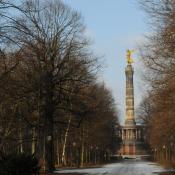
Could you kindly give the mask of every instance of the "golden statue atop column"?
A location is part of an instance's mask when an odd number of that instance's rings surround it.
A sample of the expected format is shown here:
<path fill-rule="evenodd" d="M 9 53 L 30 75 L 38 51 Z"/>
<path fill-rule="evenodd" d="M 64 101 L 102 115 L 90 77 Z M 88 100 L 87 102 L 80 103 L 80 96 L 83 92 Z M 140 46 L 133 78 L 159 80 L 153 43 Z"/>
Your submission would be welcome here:
<path fill-rule="evenodd" d="M 135 50 L 129 50 L 129 49 L 125 52 L 127 52 L 127 60 L 128 64 L 129 64 L 133 63 L 133 59 L 132 56 L 131 56 L 134 51 Z"/>

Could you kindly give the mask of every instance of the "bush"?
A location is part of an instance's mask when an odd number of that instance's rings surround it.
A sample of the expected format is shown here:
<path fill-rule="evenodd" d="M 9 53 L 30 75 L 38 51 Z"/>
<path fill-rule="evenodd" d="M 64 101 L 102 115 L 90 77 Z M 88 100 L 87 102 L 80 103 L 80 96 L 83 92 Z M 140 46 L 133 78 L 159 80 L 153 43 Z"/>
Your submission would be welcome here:
<path fill-rule="evenodd" d="M 38 175 L 39 173 L 39 169 L 40 169 L 38 165 L 38 161 L 34 155 L 18 154 L 12 154 L 8 155 L 2 156 L 0 158 L 0 175 Z"/>

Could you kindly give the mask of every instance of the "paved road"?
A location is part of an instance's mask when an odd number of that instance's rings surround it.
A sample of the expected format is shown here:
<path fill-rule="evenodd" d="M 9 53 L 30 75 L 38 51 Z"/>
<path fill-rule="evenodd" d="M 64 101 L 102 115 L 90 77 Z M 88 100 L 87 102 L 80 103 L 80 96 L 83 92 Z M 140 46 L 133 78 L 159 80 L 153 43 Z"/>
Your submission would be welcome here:
<path fill-rule="evenodd" d="M 118 163 L 108 164 L 100 168 L 96 168 L 78 169 L 64 169 L 57 171 L 56 172 L 56 173 L 65 174 L 70 175 L 68 174 L 75 175 L 73 174 L 80 175 L 175 175 L 175 171 L 172 169 L 166 169 L 162 167 L 155 163 L 151 162 L 142 161 L 134 160 L 128 160 Z"/>

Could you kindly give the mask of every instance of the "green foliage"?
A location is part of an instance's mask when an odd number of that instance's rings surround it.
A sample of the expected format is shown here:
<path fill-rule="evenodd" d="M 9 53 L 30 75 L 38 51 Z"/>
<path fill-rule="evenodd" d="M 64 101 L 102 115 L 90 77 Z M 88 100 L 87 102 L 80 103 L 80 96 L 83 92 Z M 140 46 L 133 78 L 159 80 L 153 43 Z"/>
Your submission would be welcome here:
<path fill-rule="evenodd" d="M 34 155 L 18 154 L 8 154 L 10 155 L 2 156 L 1 155 L 0 162 L 0 174 L 3 175 L 35 175 L 39 174 L 39 169 L 40 169 L 38 165 L 38 161 Z"/>

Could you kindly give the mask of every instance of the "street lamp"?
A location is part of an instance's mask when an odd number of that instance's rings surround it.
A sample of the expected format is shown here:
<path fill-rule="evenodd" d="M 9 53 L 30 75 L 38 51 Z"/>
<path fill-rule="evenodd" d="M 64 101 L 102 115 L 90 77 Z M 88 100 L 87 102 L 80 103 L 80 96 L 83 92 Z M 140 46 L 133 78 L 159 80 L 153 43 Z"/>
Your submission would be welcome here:
<path fill-rule="evenodd" d="M 48 134 L 47 139 L 48 142 L 52 140 L 52 136 L 50 134 L 49 136 Z"/>
<path fill-rule="evenodd" d="M 157 154 L 157 149 L 155 147 L 154 152 L 154 160 L 156 160 Z"/>
<path fill-rule="evenodd" d="M 93 146 L 91 144 L 89 152 L 89 163 L 93 163 L 94 158 L 93 154 L 94 156 L 93 151 Z"/>
<path fill-rule="evenodd" d="M 73 147 L 73 164 L 77 165 L 76 164 L 77 155 L 76 150 L 76 142 L 74 142 L 72 143 Z"/>
<path fill-rule="evenodd" d="M 175 159 L 174 158 L 174 144 L 175 143 L 171 142 L 171 160 Z"/>
<path fill-rule="evenodd" d="M 162 158 L 166 160 L 166 146 L 164 144 L 162 148 L 163 148 L 163 155 L 164 157 Z"/>
<path fill-rule="evenodd" d="M 73 147 L 77 146 L 76 145 L 76 142 L 73 142 Z"/>

